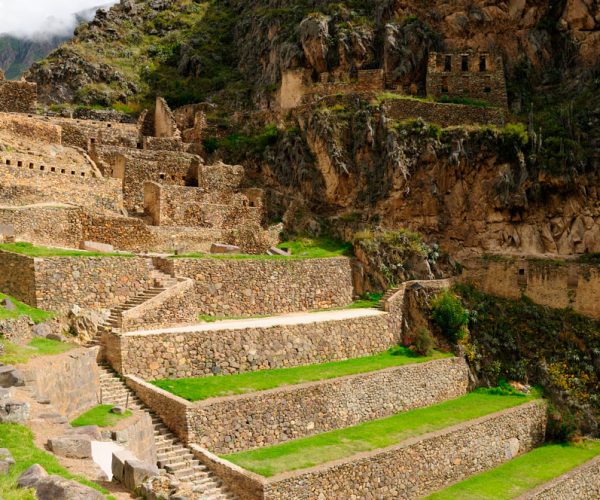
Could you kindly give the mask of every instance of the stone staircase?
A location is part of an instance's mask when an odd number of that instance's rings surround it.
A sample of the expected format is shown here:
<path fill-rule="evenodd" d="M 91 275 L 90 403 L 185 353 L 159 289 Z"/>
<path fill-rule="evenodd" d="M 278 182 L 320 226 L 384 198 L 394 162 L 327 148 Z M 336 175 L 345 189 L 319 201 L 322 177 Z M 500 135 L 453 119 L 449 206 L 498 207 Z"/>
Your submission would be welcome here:
<path fill-rule="evenodd" d="M 377 308 L 381 310 L 385 310 L 385 305 L 389 299 L 397 293 L 400 289 L 399 287 L 395 288 L 392 288 L 388 289 L 384 295 L 382 297 L 377 306 Z"/>
<path fill-rule="evenodd" d="M 183 483 L 192 483 L 194 492 L 198 494 L 198 498 L 209 500 L 232 500 L 236 498 L 224 488 L 220 480 L 195 458 L 191 451 L 167 428 L 159 417 L 147 408 L 144 404 L 114 371 L 106 364 L 100 364 L 101 394 L 101 403 L 122 406 L 132 410 L 143 411 L 150 415 L 153 423 L 157 454 L 157 466 L 163 471 L 172 475 L 179 481 Z"/>
<path fill-rule="evenodd" d="M 104 332 L 117 332 L 121 329 L 123 313 L 140 305 L 153 298 L 178 283 L 177 279 L 155 268 L 155 267 L 150 259 L 148 262 L 150 276 L 153 282 L 152 286 L 124 303 L 117 306 L 110 310 L 110 315 L 104 322 L 99 325 L 97 335 L 85 346 L 92 347 L 101 344 L 101 337 Z"/>

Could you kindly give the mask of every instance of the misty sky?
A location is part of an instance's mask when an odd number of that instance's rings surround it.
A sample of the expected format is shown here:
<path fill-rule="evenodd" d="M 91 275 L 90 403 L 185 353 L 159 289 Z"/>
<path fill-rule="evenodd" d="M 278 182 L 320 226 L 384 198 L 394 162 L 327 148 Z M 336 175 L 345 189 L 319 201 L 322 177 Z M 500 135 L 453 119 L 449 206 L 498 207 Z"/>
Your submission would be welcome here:
<path fill-rule="evenodd" d="M 0 33 L 13 35 L 19 37 L 36 38 L 54 34 L 67 35 L 71 34 L 75 26 L 75 18 L 74 14 L 83 10 L 101 5 L 117 3 L 117 0 L 0 0 Z"/>

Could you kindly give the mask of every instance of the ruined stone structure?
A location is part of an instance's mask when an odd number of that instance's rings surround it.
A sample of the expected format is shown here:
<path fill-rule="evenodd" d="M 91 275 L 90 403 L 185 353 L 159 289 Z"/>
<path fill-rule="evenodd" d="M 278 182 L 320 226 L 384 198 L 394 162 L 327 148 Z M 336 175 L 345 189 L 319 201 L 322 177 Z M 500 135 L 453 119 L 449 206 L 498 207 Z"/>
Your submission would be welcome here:
<path fill-rule="evenodd" d="M 37 105 L 37 84 L 23 81 L 10 81 L 5 79 L 4 74 L 0 69 L 0 112 L 30 113 L 34 112 Z"/>
<path fill-rule="evenodd" d="M 429 56 L 426 87 L 428 97 L 439 99 L 443 97 L 456 98 L 467 98 L 485 101 L 502 108 L 507 108 L 508 104 L 503 62 L 501 57 L 496 57 L 489 53 L 467 51 L 463 52 L 440 53 L 432 52 Z"/>

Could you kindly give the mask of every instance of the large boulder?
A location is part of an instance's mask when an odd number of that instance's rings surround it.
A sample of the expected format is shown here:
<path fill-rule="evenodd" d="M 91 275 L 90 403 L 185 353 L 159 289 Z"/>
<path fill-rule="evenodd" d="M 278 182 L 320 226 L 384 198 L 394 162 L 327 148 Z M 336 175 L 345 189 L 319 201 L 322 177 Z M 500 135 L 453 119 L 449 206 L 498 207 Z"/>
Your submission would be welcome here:
<path fill-rule="evenodd" d="M 22 488 L 29 488 L 34 487 L 35 484 L 43 478 L 47 477 L 48 475 L 44 468 L 38 464 L 34 464 L 25 471 L 20 475 L 17 481 L 17 485 Z"/>
<path fill-rule="evenodd" d="M 84 459 L 92 457 L 92 437 L 84 434 L 73 434 L 50 439 L 48 442 L 49 449 L 56 455 L 70 458 L 75 458 Z"/>
<path fill-rule="evenodd" d="M 0 366 L 0 388 L 20 387 L 25 385 L 25 381 L 23 373 L 19 370 L 13 366 Z"/>
<path fill-rule="evenodd" d="M 7 400 L 0 402 L 0 423 L 25 423 L 29 419 L 30 407 L 30 403 L 12 400 Z"/>
<path fill-rule="evenodd" d="M 4 448 L 0 448 L 0 476 L 5 475 L 9 473 L 10 469 L 15 463 L 14 458 L 9 450 Z"/>
<path fill-rule="evenodd" d="M 126 449 L 113 452 L 112 461 L 112 471 L 114 479 L 122 483 L 125 487 L 131 491 L 135 491 L 139 489 L 145 481 L 160 474 L 160 472 L 156 465 L 140 461 L 136 456 Z"/>
<path fill-rule="evenodd" d="M 300 38 L 305 57 L 309 64 L 318 74 L 327 72 L 328 68 L 327 61 L 328 53 L 329 25 L 330 17 L 320 14 L 313 14 L 304 19 L 300 25 Z"/>
<path fill-rule="evenodd" d="M 141 461 L 136 459 L 136 460 L 131 459 L 125 461 L 123 482 L 124 486 L 131 491 L 135 491 L 142 486 L 144 482 L 153 477 L 158 476 L 160 472 L 156 465 Z"/>

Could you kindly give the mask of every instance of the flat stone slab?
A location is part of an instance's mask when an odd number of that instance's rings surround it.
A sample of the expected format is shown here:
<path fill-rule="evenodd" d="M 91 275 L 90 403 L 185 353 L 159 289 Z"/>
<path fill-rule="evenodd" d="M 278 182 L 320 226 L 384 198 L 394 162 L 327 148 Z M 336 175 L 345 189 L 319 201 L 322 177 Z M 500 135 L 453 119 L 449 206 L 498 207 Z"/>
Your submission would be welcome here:
<path fill-rule="evenodd" d="M 107 244 L 91 241 L 83 241 L 80 245 L 80 249 L 82 250 L 96 252 L 100 252 L 109 253 L 114 252 L 114 245 Z"/>
<path fill-rule="evenodd" d="M 126 333 L 122 336 L 154 335 L 169 333 L 187 333 L 260 328 L 268 328 L 279 326 L 309 324 L 331 321 L 341 321 L 345 320 L 387 315 L 388 313 L 374 309 L 347 309 L 345 310 L 327 311 L 311 313 L 299 313 L 276 316 L 264 318 L 251 318 L 247 319 L 218 321 L 213 323 L 204 323 L 196 325 L 155 330 L 144 330 Z"/>
<path fill-rule="evenodd" d="M 210 253 L 215 254 L 234 254 L 241 253 L 241 248 L 237 246 L 233 245 L 219 244 L 213 244 L 210 249 Z"/>

